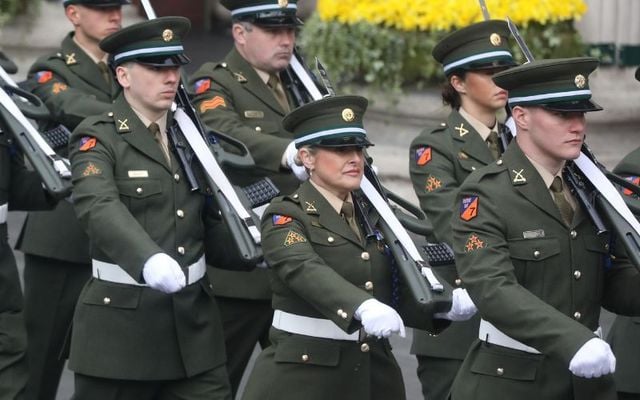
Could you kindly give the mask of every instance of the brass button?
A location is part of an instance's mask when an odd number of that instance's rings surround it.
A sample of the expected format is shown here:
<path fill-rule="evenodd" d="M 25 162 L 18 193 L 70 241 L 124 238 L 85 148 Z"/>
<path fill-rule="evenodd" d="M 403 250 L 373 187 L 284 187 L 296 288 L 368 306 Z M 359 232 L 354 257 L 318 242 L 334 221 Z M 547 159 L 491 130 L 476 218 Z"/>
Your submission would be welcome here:
<path fill-rule="evenodd" d="M 337 311 L 337 315 L 339 316 L 343 316 L 341 315 L 345 312 L 341 309 L 338 309 Z"/>
<path fill-rule="evenodd" d="M 368 344 L 366 343 L 362 343 L 360 347 L 361 353 L 362 351 L 364 353 L 369 352 L 370 348 Z"/>
<path fill-rule="evenodd" d="M 445 127 L 446 125 L 447 124 L 443 122 L 441 123 L 440 124 L 441 127 Z"/>
<path fill-rule="evenodd" d="M 575 316 L 573 317 L 577 320 L 580 320 L 581 316 L 581 313 L 577 311 L 576 311 L 573 316 Z"/>
<path fill-rule="evenodd" d="M 368 261 L 370 258 L 370 256 L 368 252 L 362 252 L 361 255 L 361 259 L 365 261 Z"/>
<path fill-rule="evenodd" d="M 136 191 L 138 194 L 142 194 L 143 193 L 143 189 L 140 187 L 139 186 L 136 190 Z"/>
<path fill-rule="evenodd" d="M 292 196 L 294 199 L 298 199 L 299 195 L 297 193 Z"/>
<path fill-rule="evenodd" d="M 504 369 L 500 367 L 499 366 L 496 370 L 497 375 L 500 376 L 504 375 Z"/>
<path fill-rule="evenodd" d="M 575 270 L 573 274 L 575 279 L 578 280 L 581 278 L 581 271 L 579 270 Z"/>
<path fill-rule="evenodd" d="M 541 253 L 540 251 L 536 250 L 533 253 L 533 257 L 537 259 L 538 258 L 540 257 Z"/>
<path fill-rule="evenodd" d="M 179 246 L 177 249 L 177 250 L 180 255 L 184 255 L 185 253 L 185 248 L 183 246 Z"/>
<path fill-rule="evenodd" d="M 308 362 L 309 358 L 310 357 L 306 354 L 304 354 L 301 356 L 301 360 L 304 362 Z"/>
<path fill-rule="evenodd" d="M 180 177 L 179 174 L 175 174 L 174 177 L 175 182 L 179 182 L 180 181 Z"/>
<path fill-rule="evenodd" d="M 183 210 L 179 209 L 176 211 L 176 215 L 180 218 L 184 218 L 185 214 Z"/>
<path fill-rule="evenodd" d="M 332 243 L 336 240 L 331 236 L 330 235 L 327 239 L 327 241 L 330 243 Z"/>
<path fill-rule="evenodd" d="M 209 288 L 212 289 L 213 289 L 213 286 L 210 282 L 209 284 Z"/>
<path fill-rule="evenodd" d="M 570 233 L 571 238 L 574 239 L 576 238 L 578 234 L 577 233 L 575 230 L 572 230 Z"/>
<path fill-rule="evenodd" d="M 461 286 L 462 282 L 460 278 L 456 278 L 454 282 L 456 286 Z"/>
<path fill-rule="evenodd" d="M 113 117 L 114 113 L 113 115 L 113 112 L 109 112 L 108 115 L 109 117 Z"/>
<path fill-rule="evenodd" d="M 502 159 L 498 159 L 496 162 L 496 164 L 500 166 L 501 165 L 503 164 L 503 160 Z"/>
<path fill-rule="evenodd" d="M 256 126 L 255 129 L 257 132 L 261 132 L 262 130 L 263 129 L 259 126 Z"/>
<path fill-rule="evenodd" d="M 103 302 L 106 306 L 107 305 L 111 303 L 111 299 L 108 297 L 104 297 Z"/>
<path fill-rule="evenodd" d="M 371 281 L 367 281 L 366 283 L 365 281 L 365 289 L 369 291 L 373 290 L 374 285 L 373 284 Z"/>
<path fill-rule="evenodd" d="M 477 167 L 473 166 L 471 167 L 472 171 L 475 171 L 477 169 L 475 168 Z"/>
<path fill-rule="evenodd" d="M 610 248 L 608 243 L 607 242 L 604 246 L 604 249 L 608 251 L 609 249 Z"/>
<path fill-rule="evenodd" d="M 347 313 L 343 311 L 340 316 L 342 317 L 340 318 L 346 319 L 348 318 L 348 314 Z"/>
<path fill-rule="evenodd" d="M 228 63 L 224 62 L 222 64 L 221 62 L 221 66 L 224 68 L 227 68 L 227 64 Z"/>

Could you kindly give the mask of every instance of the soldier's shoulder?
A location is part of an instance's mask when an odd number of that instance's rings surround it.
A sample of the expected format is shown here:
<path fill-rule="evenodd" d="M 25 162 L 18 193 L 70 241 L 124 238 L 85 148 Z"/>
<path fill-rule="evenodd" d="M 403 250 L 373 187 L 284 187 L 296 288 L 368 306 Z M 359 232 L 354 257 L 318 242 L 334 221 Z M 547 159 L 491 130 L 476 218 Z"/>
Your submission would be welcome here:
<path fill-rule="evenodd" d="M 474 185 L 475 184 L 490 185 L 502 182 L 505 178 L 509 181 L 509 173 L 507 168 L 501 159 L 496 161 L 474 171 L 465 179 L 464 184 Z"/>
<path fill-rule="evenodd" d="M 96 115 L 85 118 L 74 130 L 73 135 L 77 134 L 84 135 L 88 134 L 89 132 L 99 134 L 102 132 L 106 132 L 111 130 L 115 130 L 115 125 L 114 116 L 113 112 L 109 111 Z"/>
<path fill-rule="evenodd" d="M 223 61 L 219 61 L 217 62 L 209 62 L 205 63 L 193 73 L 191 77 L 191 81 L 209 78 L 217 81 L 218 80 L 227 78 L 232 77 L 233 74 L 229 67 L 227 63 Z"/>
<path fill-rule="evenodd" d="M 411 147 L 430 146 L 434 146 L 436 147 L 443 146 L 450 142 L 450 136 L 451 135 L 447 134 L 449 128 L 447 122 L 439 122 L 434 125 L 426 127 L 412 140 Z"/>
<path fill-rule="evenodd" d="M 57 50 L 50 53 L 40 57 L 33 63 L 29 70 L 29 74 L 45 70 L 54 70 L 57 72 L 67 69 L 67 66 L 64 55 L 59 51 L 61 50 Z"/>

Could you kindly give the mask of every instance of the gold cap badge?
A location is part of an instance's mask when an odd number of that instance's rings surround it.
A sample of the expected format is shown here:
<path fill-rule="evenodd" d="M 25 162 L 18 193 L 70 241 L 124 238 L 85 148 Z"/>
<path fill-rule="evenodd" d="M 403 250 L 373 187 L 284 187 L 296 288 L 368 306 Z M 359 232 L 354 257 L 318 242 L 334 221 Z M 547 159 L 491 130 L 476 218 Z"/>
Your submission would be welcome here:
<path fill-rule="evenodd" d="M 170 29 L 165 29 L 162 34 L 162 37 L 165 42 L 168 42 L 172 40 L 174 35 L 172 30 Z"/>
<path fill-rule="evenodd" d="M 342 112 L 342 117 L 345 122 L 351 122 L 355 119 L 355 115 L 352 109 L 348 108 L 344 108 Z"/>
<path fill-rule="evenodd" d="M 490 41 L 493 46 L 500 46 L 502 42 L 502 40 L 499 34 L 495 33 L 492 33 L 490 36 Z"/>
<path fill-rule="evenodd" d="M 281 8 L 286 8 L 288 5 L 288 0 L 278 0 L 278 6 Z"/>
<path fill-rule="evenodd" d="M 582 75 L 580 74 L 575 77 L 574 82 L 576 86 L 576 87 L 581 89 L 585 87 L 586 85 L 586 78 Z"/>

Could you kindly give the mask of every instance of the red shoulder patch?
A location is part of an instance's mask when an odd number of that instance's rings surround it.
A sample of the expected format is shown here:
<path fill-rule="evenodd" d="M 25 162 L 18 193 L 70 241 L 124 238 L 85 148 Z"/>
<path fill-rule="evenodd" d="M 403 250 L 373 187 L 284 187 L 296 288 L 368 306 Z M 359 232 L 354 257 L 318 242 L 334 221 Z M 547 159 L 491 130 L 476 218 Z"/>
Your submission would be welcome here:
<path fill-rule="evenodd" d="M 97 143 L 97 139 L 94 137 L 86 136 L 81 139 L 80 144 L 79 150 L 84 152 L 89 150 L 95 147 Z"/>
<path fill-rule="evenodd" d="M 460 216 L 462 220 L 469 221 L 474 218 L 478 215 L 479 200 L 479 196 L 470 196 L 462 199 L 460 210 Z"/>
<path fill-rule="evenodd" d="M 419 166 L 423 166 L 427 164 L 431 161 L 432 157 L 432 148 L 428 146 L 427 147 L 423 147 L 416 149 L 415 155 L 416 163 Z"/>
<path fill-rule="evenodd" d="M 37 73 L 36 74 L 36 79 L 38 83 L 43 84 L 49 81 L 53 78 L 53 74 L 52 71 L 41 71 Z"/>

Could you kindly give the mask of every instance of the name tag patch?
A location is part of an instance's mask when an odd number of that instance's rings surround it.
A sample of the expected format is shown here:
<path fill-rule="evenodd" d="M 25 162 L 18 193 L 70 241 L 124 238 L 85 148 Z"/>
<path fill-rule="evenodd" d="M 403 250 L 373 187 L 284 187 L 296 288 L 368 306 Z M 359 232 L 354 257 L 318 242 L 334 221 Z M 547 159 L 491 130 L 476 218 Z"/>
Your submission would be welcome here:
<path fill-rule="evenodd" d="M 148 171 L 146 170 L 129 170 L 128 173 L 128 177 L 131 178 L 145 178 L 149 177 Z"/>

